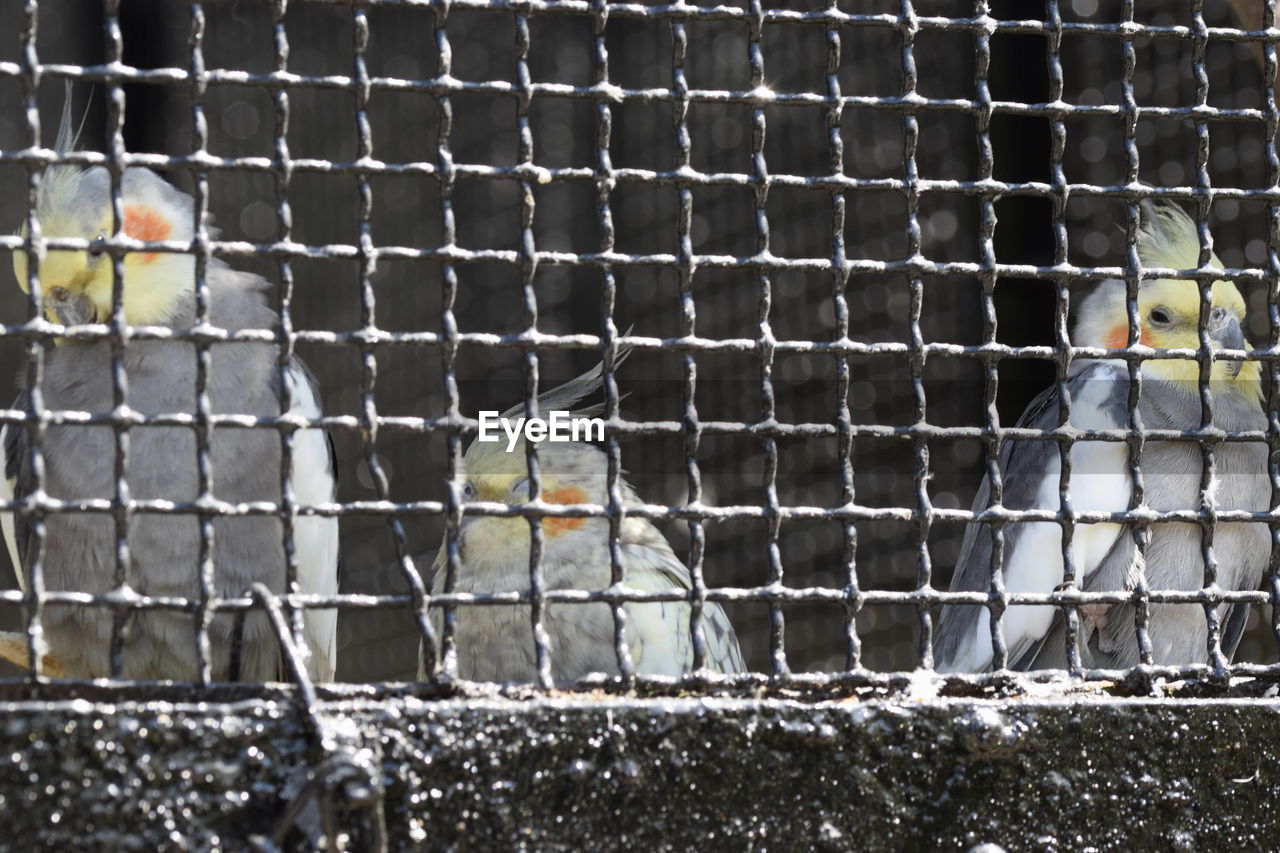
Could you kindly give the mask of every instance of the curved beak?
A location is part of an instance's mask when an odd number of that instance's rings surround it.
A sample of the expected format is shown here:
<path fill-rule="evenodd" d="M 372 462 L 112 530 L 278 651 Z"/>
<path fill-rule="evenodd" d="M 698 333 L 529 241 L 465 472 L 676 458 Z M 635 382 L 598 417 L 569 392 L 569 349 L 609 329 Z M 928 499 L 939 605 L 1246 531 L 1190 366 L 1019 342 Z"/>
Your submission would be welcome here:
<path fill-rule="evenodd" d="M 1227 319 L 1211 331 L 1210 336 L 1220 349 L 1235 350 L 1243 350 L 1247 348 L 1246 342 L 1240 322 L 1234 313 L 1228 312 Z M 1227 370 L 1234 378 L 1239 372 L 1244 362 L 1234 361 L 1227 364 Z"/>
<path fill-rule="evenodd" d="M 82 293 L 77 296 L 61 300 L 54 298 L 48 299 L 48 306 L 57 318 L 58 322 L 65 326 L 82 325 L 94 322 L 96 318 L 96 308 L 87 295 Z"/>

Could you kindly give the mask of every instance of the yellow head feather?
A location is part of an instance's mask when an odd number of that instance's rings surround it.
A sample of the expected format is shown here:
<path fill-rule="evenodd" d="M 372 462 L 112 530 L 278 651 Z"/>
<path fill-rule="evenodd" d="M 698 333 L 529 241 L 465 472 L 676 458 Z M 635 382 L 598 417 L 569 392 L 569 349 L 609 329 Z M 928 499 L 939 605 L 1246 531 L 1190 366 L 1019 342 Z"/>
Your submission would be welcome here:
<path fill-rule="evenodd" d="M 42 177 L 34 215 L 45 238 L 79 238 L 89 241 L 104 240 L 113 233 L 109 174 L 102 166 L 84 170 L 74 165 L 61 164 L 48 167 Z M 105 322 L 111 314 L 113 282 L 112 260 L 104 250 L 47 250 L 38 270 L 45 311 L 53 321 Z M 167 324 L 193 301 L 194 258 L 182 254 L 128 251 L 123 260 L 123 304 L 126 322 L 133 325 Z M 147 169 L 129 168 L 122 175 L 121 190 L 124 212 L 121 233 L 139 241 L 190 240 L 192 232 L 192 200 Z M 70 110 L 64 110 L 55 150 L 65 154 L 74 148 L 75 136 L 70 130 Z M 15 278 L 25 292 L 30 288 L 27 252 L 18 250 L 13 256 Z M 24 223 L 21 233 L 26 236 L 28 226 Z"/>
<path fill-rule="evenodd" d="M 1201 294 L 1199 285 L 1193 280 L 1155 279 L 1141 282 L 1138 292 L 1139 345 L 1160 349 L 1200 349 L 1200 336 Z M 1180 207 L 1166 203 L 1143 202 L 1143 220 L 1138 243 L 1139 257 L 1145 267 L 1191 269 L 1199 267 L 1200 245 L 1196 225 Z M 1099 285 L 1082 304 L 1073 340 L 1080 346 L 1121 349 L 1129 345 L 1129 326 L 1124 282 L 1108 281 Z M 1212 284 L 1208 324 L 1210 347 L 1215 350 L 1247 350 L 1252 348 L 1242 332 L 1247 305 L 1234 283 L 1220 279 Z M 1215 361 L 1210 376 L 1214 390 L 1261 396 L 1260 367 L 1256 361 Z M 1193 392 L 1197 386 L 1201 367 L 1195 359 L 1154 359 L 1142 362 L 1144 376 L 1174 381 Z M 1221 268 L 1221 262 L 1211 253 L 1209 264 Z"/>
<path fill-rule="evenodd" d="M 607 455 L 589 442 L 543 442 L 538 445 L 540 498 L 544 503 L 565 505 L 607 502 Z M 529 501 L 528 468 L 525 438 L 510 442 L 502 427 L 497 429 L 499 441 L 473 441 L 465 455 L 464 501 L 492 501 L 515 506 Z M 470 531 L 467 537 L 468 559 L 497 561 L 511 551 L 526 553 L 530 536 L 528 521 L 522 517 L 473 516 L 467 521 Z M 547 418 L 554 412 L 572 412 L 573 419 L 593 417 L 602 407 L 575 408 L 580 401 L 603 386 L 603 364 L 538 396 L 538 417 Z M 548 518 L 541 523 L 545 541 L 550 544 L 567 533 L 584 528 L 590 521 L 582 517 Z M 503 413 L 500 418 L 509 419 L 512 430 L 525 411 L 523 402 Z M 615 361 L 615 367 L 627 357 L 623 351 Z M 623 483 L 624 493 L 630 489 Z"/>

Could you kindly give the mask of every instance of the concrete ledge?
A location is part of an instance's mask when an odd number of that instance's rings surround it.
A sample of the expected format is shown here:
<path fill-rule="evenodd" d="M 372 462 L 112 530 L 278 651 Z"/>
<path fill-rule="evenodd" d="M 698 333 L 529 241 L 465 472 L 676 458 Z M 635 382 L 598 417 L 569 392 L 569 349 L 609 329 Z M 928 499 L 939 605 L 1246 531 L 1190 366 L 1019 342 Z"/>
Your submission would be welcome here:
<path fill-rule="evenodd" d="M 109 847 L 124 849 L 245 849 L 254 835 L 264 847 L 276 831 L 293 847 L 316 829 L 316 808 L 285 818 L 288 801 L 306 799 L 335 779 L 330 814 L 356 850 L 386 842 L 388 849 L 792 849 L 964 850 L 989 841 L 1012 850 L 1267 848 L 1280 836 L 1280 811 L 1274 807 L 1280 764 L 1280 703 L 1273 699 L 1174 699 L 1050 696 L 997 699 L 917 698 L 807 702 L 783 699 L 635 699 L 580 695 L 532 701 L 491 697 L 429 701 L 407 696 L 327 701 L 317 711 L 325 735 L 323 748 L 290 693 L 215 703 L 58 700 L 5 702 L 0 797 L 7 824 L 0 844 L 7 849 Z M 351 766 L 371 769 L 368 785 L 352 784 Z"/>

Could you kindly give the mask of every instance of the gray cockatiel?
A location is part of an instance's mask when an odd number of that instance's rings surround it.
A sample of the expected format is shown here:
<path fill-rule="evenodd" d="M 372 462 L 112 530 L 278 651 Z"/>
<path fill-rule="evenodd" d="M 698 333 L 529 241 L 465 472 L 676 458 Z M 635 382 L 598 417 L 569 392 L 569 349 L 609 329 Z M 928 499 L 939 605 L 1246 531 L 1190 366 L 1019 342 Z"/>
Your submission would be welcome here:
<path fill-rule="evenodd" d="M 199 598 L 199 519 L 196 515 L 135 512 L 128 523 L 127 586 L 149 596 Z M 105 513 L 60 512 L 47 515 L 42 579 L 46 590 L 104 594 L 116 587 L 116 522 Z M 285 593 L 286 569 L 282 522 L 274 516 L 216 517 L 213 522 L 214 596 L 240 597 L 259 581 L 277 593 Z M 195 259 L 189 254 L 131 251 L 124 256 L 123 303 L 127 324 L 187 329 L 195 323 Z M 49 425 L 41 441 L 47 497 L 67 501 L 113 498 L 116 449 L 111 426 Z M 207 390 L 211 413 L 279 417 L 285 396 L 278 365 L 279 347 L 269 343 L 217 343 L 211 346 Z M 127 485 L 132 500 L 190 502 L 198 497 L 196 432 L 185 426 L 134 426 L 128 430 Z M 196 414 L 197 357 L 193 343 L 130 339 L 124 352 L 128 409 L 141 415 Z M 210 447 L 211 494 L 230 503 L 281 501 L 281 439 L 275 428 L 216 428 Z M 87 251 L 49 250 L 38 272 L 48 319 L 68 325 L 107 322 L 111 315 L 113 275 L 110 255 L 92 248 Z M 41 182 L 36 213 L 44 236 L 98 240 L 112 233 L 109 177 L 106 168 L 48 167 Z M 155 609 L 130 613 L 123 629 L 123 678 L 192 680 L 198 677 L 195 617 L 190 613 Z M 113 408 L 110 342 L 61 340 L 45 349 L 42 391 L 44 409 L 108 414 Z M 108 677 L 114 610 L 50 604 L 43 611 L 44 638 L 54 670 L 71 677 Z M 192 199 L 145 168 L 129 168 L 122 175 L 123 234 L 142 241 L 193 239 Z M 207 269 L 210 323 L 228 330 L 275 328 L 279 319 L 266 302 L 267 281 L 210 258 Z M 246 618 L 239 673 L 230 670 L 234 616 L 220 614 L 209 627 L 213 679 L 272 680 L 280 674 L 279 644 L 260 610 Z M 327 595 L 337 593 L 338 525 L 335 519 L 301 515 L 294 521 L 298 592 Z M 334 468 L 324 432 L 314 428 L 296 431 L 290 472 L 298 504 L 324 504 L 335 499 Z M 308 668 L 314 679 L 332 681 L 336 660 L 336 611 L 308 609 L 303 616 Z M 25 425 L 7 425 L 2 435 L 5 499 L 26 497 L 36 487 Z M 293 415 L 314 419 L 322 414 L 315 382 L 296 357 L 286 371 Z M 28 517 L 5 511 L 0 519 L 20 583 L 25 583 L 33 543 Z M 14 253 L 16 279 L 24 291 L 29 285 L 25 252 Z M 57 149 L 74 147 L 65 113 Z M 25 666 L 25 654 L 5 656 Z M 14 408 L 27 408 L 25 390 Z"/>
<path fill-rule="evenodd" d="M 1200 590 L 1205 582 L 1200 526 L 1188 523 L 1157 522 L 1149 525 L 1150 541 L 1139 555 L 1130 524 L 1077 524 L 1071 546 L 1077 585 L 1087 592 L 1131 591 L 1143 571 L 1149 590 Z M 1136 429 L 1185 431 L 1201 424 L 1200 364 L 1188 359 L 1144 360 Z M 1079 440 L 1072 447 L 1069 492 L 1075 511 L 1128 511 L 1132 492 L 1127 443 Z M 1056 522 L 1015 522 L 1004 525 L 1003 578 L 1007 592 L 1050 593 L 1063 582 L 1062 530 Z M 1198 349 L 1201 292 L 1194 281 L 1161 280 L 1142 281 L 1137 295 L 1141 346 Z M 1078 359 L 1072 363 L 1066 383 L 1072 400 L 1070 425 L 1080 429 L 1128 429 L 1128 366 L 1119 359 Z M 1199 510 L 1203 464 L 1200 448 L 1194 441 L 1147 441 L 1140 456 L 1146 508 L 1157 511 Z M 1004 439 L 998 461 L 1003 483 L 1003 507 L 1012 510 L 1059 510 L 1060 456 L 1055 442 Z M 1268 511 L 1271 502 L 1265 442 L 1227 442 L 1216 444 L 1212 504 L 1217 510 Z M 1067 667 L 1062 610 L 1049 606 L 1010 606 L 1002 616 L 1009 668 L 1024 670 Z M 1080 606 L 1079 654 L 1085 668 L 1128 668 L 1140 662 L 1132 603 Z M 944 606 L 934 642 L 936 669 L 950 673 L 990 669 L 993 657 L 988 608 L 969 605 Z M 1214 361 L 1211 376 L 1213 426 L 1224 431 L 1264 431 L 1267 427 L 1257 362 Z M 1145 202 L 1137 250 L 1145 267 L 1188 269 L 1200 265 L 1196 225 L 1178 206 Z M 1270 536 L 1266 524 L 1218 522 L 1213 540 L 1218 586 L 1227 591 L 1256 589 L 1270 558 Z M 1205 609 L 1199 604 L 1154 604 L 1149 610 L 1149 632 L 1155 664 L 1176 665 L 1208 661 Z M 1114 280 L 1101 283 L 1082 303 L 1071 342 L 1077 346 L 1119 349 L 1129 344 L 1125 284 Z M 1208 332 L 1214 350 L 1250 349 L 1242 331 L 1246 304 L 1233 283 L 1214 282 Z M 989 590 L 993 540 L 988 525 L 971 523 L 965 533 L 951 591 Z M 1017 426 L 1048 431 L 1061 426 L 1057 390 L 1050 388 L 1032 402 Z M 1223 653 L 1233 655 L 1247 620 L 1248 605 L 1218 606 Z M 972 508 L 985 511 L 991 500 L 985 479 Z"/>
<path fill-rule="evenodd" d="M 458 606 L 455 625 L 458 673 L 464 679 L 504 682 L 532 682 L 538 678 L 530 609 L 527 605 Z M 458 537 L 459 565 L 454 591 L 474 593 L 529 591 L 531 527 L 524 517 L 464 515 Z M 550 638 L 552 678 L 571 682 L 593 673 L 618 674 L 612 607 L 600 604 L 551 603 L 544 610 L 543 625 Z M 544 589 L 606 590 L 611 584 L 608 518 L 543 518 L 541 566 Z M 627 645 L 637 674 L 680 676 L 693 670 L 690 604 L 682 601 L 625 604 Z M 548 504 L 608 504 L 607 456 L 602 449 L 587 443 L 543 441 L 538 447 L 541 499 Z M 463 459 L 463 499 L 518 505 L 530 500 L 525 439 L 510 446 L 504 434 L 500 442 L 473 441 Z M 646 519 L 627 515 L 621 524 L 620 537 L 624 586 L 644 591 L 691 590 L 691 575 L 659 531 Z M 725 674 L 745 671 L 734 628 L 719 603 L 706 601 L 702 610 L 707 669 Z M 603 385 L 600 366 L 538 397 L 540 417 L 566 411 Z M 446 538 L 433 565 L 432 595 L 442 594 L 445 588 Z M 642 505 L 631 485 L 618 479 L 624 507 Z M 504 413 L 503 418 L 520 418 L 525 410 L 523 402 Z M 443 623 L 437 610 L 433 615 L 438 637 Z M 587 408 L 572 417 L 589 417 L 597 413 Z"/>

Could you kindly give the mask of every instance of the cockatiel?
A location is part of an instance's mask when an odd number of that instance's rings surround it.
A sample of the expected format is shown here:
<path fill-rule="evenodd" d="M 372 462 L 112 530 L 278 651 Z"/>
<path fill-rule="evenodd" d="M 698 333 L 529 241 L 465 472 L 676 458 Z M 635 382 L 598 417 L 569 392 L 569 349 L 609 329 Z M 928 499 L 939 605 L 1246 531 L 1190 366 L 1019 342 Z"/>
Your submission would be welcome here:
<path fill-rule="evenodd" d="M 458 674 L 469 681 L 530 682 L 537 680 L 536 650 L 528 605 L 458 606 L 455 625 Z M 522 517 L 464 515 L 458 537 L 459 562 L 455 592 L 486 593 L 530 590 L 530 522 Z M 610 604 L 549 603 L 544 611 L 543 625 L 549 635 L 552 678 L 557 681 L 574 681 L 596 672 L 615 676 L 619 670 L 614 644 L 614 618 Z M 611 585 L 608 518 L 543 518 L 541 568 L 545 589 L 603 590 Z M 694 669 L 689 604 L 682 601 L 625 604 L 627 642 L 636 674 L 679 676 Z M 602 449 L 588 443 L 543 441 L 537 447 L 542 501 L 553 504 L 608 504 L 607 456 Z M 525 440 L 521 437 L 509 450 L 506 438 L 496 443 L 473 441 L 463 459 L 463 500 L 523 504 L 530 499 Z M 646 519 L 627 515 L 621 524 L 620 539 L 625 586 L 646 591 L 692 588 L 691 575 L 659 531 Z M 724 674 L 745 671 L 734 629 L 718 602 L 705 602 L 702 610 L 707 669 Z M 602 386 L 602 366 L 598 367 L 538 397 L 538 414 L 546 419 L 552 411 L 566 411 Z M 447 535 L 433 564 L 432 595 L 445 591 Z M 631 485 L 619 479 L 624 507 L 642 504 Z M 502 418 L 519 418 L 525 410 L 523 402 L 504 413 Z M 433 615 L 438 637 L 443 627 L 438 610 Z M 599 412 L 586 408 L 572 417 L 591 417 Z M 419 678 L 430 677 L 423 664 Z"/>
<path fill-rule="evenodd" d="M 1155 522 L 1143 554 L 1138 553 L 1131 526 L 1110 523 L 1078 524 L 1071 545 L 1077 585 L 1087 592 L 1131 591 L 1143 571 L 1149 590 L 1199 591 L 1205 584 L 1200 526 L 1188 523 Z M 1151 359 L 1142 361 L 1137 430 L 1184 430 L 1200 428 L 1202 416 L 1198 360 Z M 1079 440 L 1072 447 L 1069 492 L 1075 511 L 1128 511 L 1133 488 L 1127 443 Z M 1194 281 L 1143 280 L 1137 294 L 1140 344 L 1155 348 L 1199 349 L 1200 289 Z M 1064 581 L 1061 528 L 1055 522 L 1015 522 L 1004 525 L 1003 578 L 1007 592 L 1051 593 Z M 1066 383 L 1071 397 L 1070 426 L 1082 429 L 1128 429 L 1128 366 L 1120 359 L 1073 360 Z M 1138 460 L 1144 480 L 1145 507 L 1156 511 L 1199 510 L 1203 461 L 1195 441 L 1147 441 Z M 1060 456 L 1055 442 L 1005 439 L 998 457 L 1004 508 L 1059 510 Z M 1224 442 L 1216 444 L 1212 504 L 1217 510 L 1267 511 L 1271 505 L 1266 443 Z M 1010 669 L 1066 668 L 1065 621 L 1059 607 L 1011 605 L 1002 616 Z M 1128 668 L 1140 663 L 1133 604 L 1092 604 L 1080 607 L 1079 654 L 1084 668 Z M 1267 430 L 1259 366 L 1255 361 L 1214 361 L 1210 377 L 1213 427 L 1230 432 Z M 968 604 L 943 607 L 934 645 L 936 669 L 947 672 L 983 671 L 993 664 L 989 609 Z M 1138 250 L 1143 266 L 1180 269 L 1198 268 L 1200 247 L 1195 224 L 1176 204 L 1143 202 Z M 1218 521 L 1213 539 L 1218 587 L 1228 591 L 1256 589 L 1270 558 L 1270 535 L 1266 524 Z M 1161 666 L 1209 661 L 1207 615 L 1200 604 L 1152 604 L 1149 611 L 1149 632 L 1154 662 Z M 1129 345 L 1125 284 L 1111 279 L 1098 285 L 1081 304 L 1071 342 L 1077 346 L 1118 349 Z M 1246 305 L 1234 283 L 1218 281 L 1212 284 L 1208 334 L 1213 350 L 1250 350 L 1242 330 Z M 971 523 L 965 533 L 951 591 L 987 591 L 990 586 L 992 539 L 987 524 Z M 1050 431 L 1061 426 L 1057 389 L 1044 391 L 1025 411 L 1017 426 Z M 1232 657 L 1247 621 L 1248 605 L 1218 606 L 1222 652 Z M 984 479 L 972 509 L 980 513 L 990 504 L 989 483 Z"/>
<path fill-rule="evenodd" d="M 199 598 L 199 518 L 195 514 L 135 512 L 128 523 L 127 587 L 143 595 Z M 47 590 L 105 594 L 116 587 L 116 534 L 114 518 L 104 513 L 58 512 L 47 515 L 42 579 Z M 282 521 L 272 515 L 213 518 L 214 595 L 239 598 L 259 581 L 278 594 L 287 591 Z M 195 324 L 195 260 L 192 254 L 130 250 L 123 258 L 123 307 L 127 324 L 186 329 Z M 49 498 L 66 501 L 113 498 L 116 449 L 111 426 L 50 425 L 40 443 L 44 466 L 43 489 Z M 128 429 L 127 484 L 131 499 L 191 502 L 199 496 L 196 433 L 186 426 L 135 426 Z M 197 356 L 194 343 L 129 339 L 124 351 L 128 408 L 141 415 L 196 414 Z M 210 446 L 211 494 L 230 503 L 281 502 L 281 438 L 275 428 L 216 428 Z M 285 398 L 274 343 L 214 343 L 206 383 L 211 413 L 279 417 Z M 49 250 L 38 271 L 43 303 L 48 319 L 69 326 L 110 321 L 113 281 L 111 255 L 91 245 L 89 251 Z M 113 230 L 108 170 L 57 165 L 44 170 L 35 213 L 45 236 L 103 241 Z M 195 618 L 191 613 L 152 609 L 130 613 L 123 628 L 123 678 L 188 680 L 199 678 Z M 111 342 L 62 339 L 46 349 L 41 390 L 45 409 L 108 413 L 113 409 Z M 43 611 L 44 636 L 52 672 L 74 677 L 109 677 L 113 610 L 50 604 Z M 123 234 L 141 241 L 187 241 L 193 238 L 193 200 L 147 168 L 128 168 L 122 174 Z M 275 328 L 279 319 L 266 300 L 267 281 L 210 258 L 206 270 L 210 323 L 228 330 Z M 272 680 L 280 673 L 281 653 L 265 614 L 257 610 L 246 617 L 238 673 L 231 669 L 234 616 L 221 613 L 209 627 L 213 679 Z M 329 595 L 338 590 L 338 524 L 336 519 L 300 515 L 294 522 L 298 592 Z M 290 472 L 296 503 L 310 506 L 335 499 L 335 472 L 325 434 L 318 428 L 296 431 Z M 336 610 L 306 609 L 303 619 L 309 673 L 317 680 L 332 680 L 336 663 Z M 37 487 L 25 425 L 9 423 L 2 433 L 5 499 L 27 497 Z M 0 519 L 19 582 L 23 585 L 34 553 L 29 517 L 4 511 Z M 293 357 L 287 370 L 292 415 L 313 419 L 322 415 L 315 382 L 301 361 Z M 26 252 L 14 252 L 14 274 L 24 291 L 29 287 Z M 64 153 L 75 147 L 66 110 L 55 148 Z M 25 643 L 9 643 L 5 657 L 26 666 Z M 28 407 L 25 390 L 13 408 Z"/>

